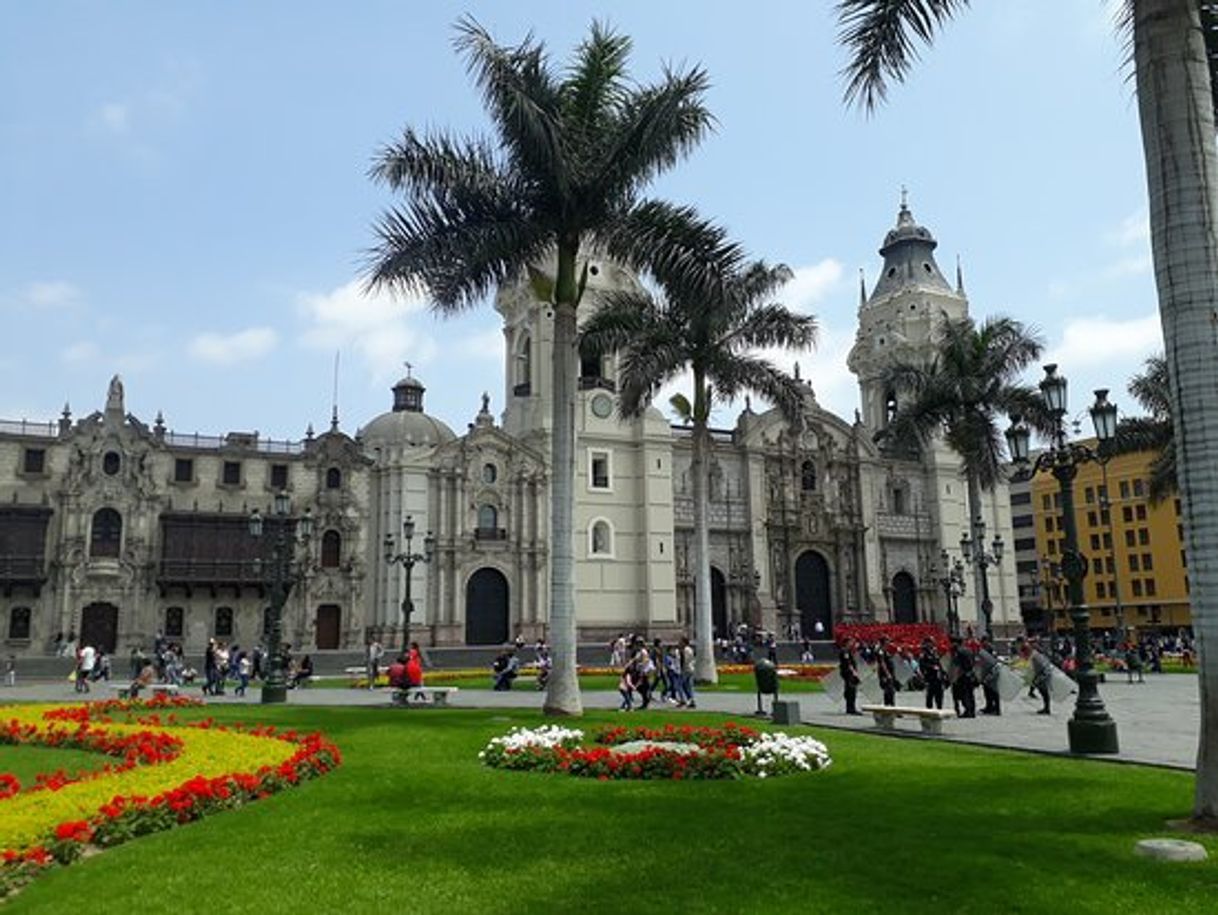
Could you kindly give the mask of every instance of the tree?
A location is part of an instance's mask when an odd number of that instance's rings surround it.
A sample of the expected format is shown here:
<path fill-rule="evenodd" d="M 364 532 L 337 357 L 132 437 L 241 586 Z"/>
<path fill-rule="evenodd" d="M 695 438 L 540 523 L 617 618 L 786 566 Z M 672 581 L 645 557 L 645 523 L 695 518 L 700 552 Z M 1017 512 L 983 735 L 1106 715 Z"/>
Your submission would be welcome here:
<path fill-rule="evenodd" d="M 411 128 L 377 154 L 371 176 L 407 198 L 380 216 L 367 274 L 369 287 L 427 291 L 440 314 L 449 315 L 480 303 L 497 285 L 531 274 L 535 289 L 551 303 L 554 315 L 553 406 L 551 476 L 550 632 L 554 663 L 545 702 L 546 714 L 577 715 L 582 712 L 577 676 L 573 567 L 573 502 L 577 311 L 586 285 L 588 249 L 602 244 L 628 264 L 642 253 L 636 240 L 664 233 L 646 215 L 666 212 L 664 206 L 641 207 L 638 196 L 645 185 L 692 150 L 713 124 L 702 99 L 709 82 L 702 68 L 666 69 L 658 83 L 639 86 L 627 77 L 631 40 L 595 23 L 564 69 L 555 69 L 543 45 L 528 37 L 518 46 L 500 46 L 471 18 L 458 21 L 456 47 L 464 56 L 493 126 L 494 138 L 459 139 L 443 132 L 420 133 Z M 537 266 L 549 258 L 555 272 L 543 275 Z"/>
<path fill-rule="evenodd" d="M 651 273 L 660 295 L 643 290 L 608 293 L 582 329 L 581 348 L 592 354 L 619 353 L 619 413 L 626 418 L 641 416 L 660 387 L 689 370 L 693 377 L 692 401 L 681 394 L 673 398 L 673 405 L 692 425 L 692 475 L 694 514 L 696 680 L 709 684 L 717 681 L 712 626 L 707 464 L 710 447 L 708 424 L 715 401 L 730 400 L 746 392 L 755 392 L 777 405 L 790 422 L 797 422 L 802 401 L 800 384 L 755 352 L 760 349 L 779 347 L 803 349 L 815 344 L 815 317 L 796 314 L 769 298 L 792 277 L 787 266 L 747 260 L 743 249 L 727 240 L 725 231 L 685 210 L 673 215 L 682 224 L 672 227 L 681 244 L 674 250 L 654 252 Z"/>
<path fill-rule="evenodd" d="M 1213 316 L 1218 293 L 1218 155 L 1215 140 L 1215 104 L 1218 88 L 1218 5 L 1210 0 L 1125 0 L 1123 26 L 1132 36 L 1133 62 L 1148 187 L 1152 247 L 1178 458 L 1177 473 L 1185 521 L 1193 621 L 1199 652 L 1201 722 L 1193 816 L 1196 821 L 1218 828 L 1218 614 L 1213 607 L 1218 595 L 1218 417 L 1212 394 L 1218 387 L 1218 338 L 1214 333 Z M 871 109 L 884 98 L 888 79 L 903 80 L 916 58 L 915 40 L 929 44 L 939 28 L 967 5 L 967 0 L 838 0 L 840 37 L 852 55 L 846 69 L 847 97 Z"/>
<path fill-rule="evenodd" d="M 1165 357 L 1161 355 L 1154 355 L 1145 360 L 1143 371 L 1132 378 L 1127 388 L 1129 392 L 1139 403 L 1147 415 L 1122 419 L 1117 427 L 1116 452 L 1152 451 L 1157 453 L 1150 466 L 1149 495 L 1152 503 L 1160 503 L 1177 492 L 1176 452 L 1170 402 L 1170 388 Z"/>
<path fill-rule="evenodd" d="M 969 519 L 982 518 L 982 490 L 992 490 L 1003 477 L 1003 432 L 998 426 L 1006 414 L 1022 415 L 1040 426 L 1039 394 L 1029 386 L 1018 383 L 1019 375 L 1038 358 L 1044 345 L 1038 334 L 1011 318 L 991 317 L 978 326 L 969 318 L 944 320 L 937 332 L 934 357 L 926 364 L 896 363 L 885 372 L 885 386 L 897 393 L 897 411 L 887 428 L 879 433 L 880 439 L 892 443 L 916 441 L 926 445 L 940 436 L 961 459 L 967 483 Z M 989 591 L 980 579 L 985 572 L 977 566 L 977 593 L 987 634 L 991 631 L 991 608 L 981 597 Z"/>

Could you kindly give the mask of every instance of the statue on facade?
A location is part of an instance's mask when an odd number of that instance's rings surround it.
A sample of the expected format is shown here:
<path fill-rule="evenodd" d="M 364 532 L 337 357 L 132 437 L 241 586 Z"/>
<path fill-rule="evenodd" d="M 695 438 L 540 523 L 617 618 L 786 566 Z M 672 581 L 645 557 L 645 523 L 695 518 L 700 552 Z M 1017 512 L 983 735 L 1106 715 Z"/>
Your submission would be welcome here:
<path fill-rule="evenodd" d="M 122 414 L 125 412 L 124 405 L 124 388 L 120 377 L 116 374 L 112 378 L 109 384 L 106 403 L 106 413 L 112 413 Z"/>

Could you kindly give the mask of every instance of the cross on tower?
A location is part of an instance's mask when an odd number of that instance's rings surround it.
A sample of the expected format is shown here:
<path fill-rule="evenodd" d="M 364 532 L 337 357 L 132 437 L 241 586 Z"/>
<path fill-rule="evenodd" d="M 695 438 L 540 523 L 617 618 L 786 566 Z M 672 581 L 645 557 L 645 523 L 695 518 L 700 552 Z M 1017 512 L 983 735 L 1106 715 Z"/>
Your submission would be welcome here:
<path fill-rule="evenodd" d="M 411 362 L 405 360 L 404 364 L 408 377 L 412 377 L 412 370 L 413 366 Z"/>
<path fill-rule="evenodd" d="M 900 191 L 901 198 L 900 203 L 902 209 L 907 209 L 907 190 L 906 186 L 902 184 Z"/>

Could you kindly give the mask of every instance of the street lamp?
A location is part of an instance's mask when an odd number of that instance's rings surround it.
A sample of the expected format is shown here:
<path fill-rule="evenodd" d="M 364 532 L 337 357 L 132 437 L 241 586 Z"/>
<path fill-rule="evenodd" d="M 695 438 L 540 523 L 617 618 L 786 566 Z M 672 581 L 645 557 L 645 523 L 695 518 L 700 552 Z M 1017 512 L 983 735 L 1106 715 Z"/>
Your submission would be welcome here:
<path fill-rule="evenodd" d="M 942 549 L 940 555 L 940 563 L 941 569 L 936 580 L 944 592 L 949 633 L 954 636 L 959 634 L 958 600 L 965 592 L 964 566 L 959 558 L 953 563 L 946 549 Z"/>
<path fill-rule="evenodd" d="M 1087 559 L 1079 550 L 1073 495 L 1073 483 L 1080 463 L 1102 461 L 1100 452 L 1081 444 L 1066 442 L 1064 420 L 1067 410 L 1067 379 L 1057 374 L 1057 365 L 1045 365 L 1045 376 L 1039 386 L 1054 424 L 1049 447 L 1037 457 L 1034 463 L 1029 463 L 1030 431 L 1020 416 L 1012 416 L 1006 436 L 1012 457 L 1023 475 L 1030 476 L 1042 471 L 1049 472 L 1058 480 L 1065 537 L 1060 566 L 1068 585 L 1068 593 L 1075 636 L 1078 694 L 1075 710 L 1068 724 L 1070 751 L 1076 753 L 1118 753 L 1118 740 L 1116 722 L 1108 715 L 1098 691 L 1098 676 L 1094 669 L 1088 609 L 1085 604 L 1083 581 L 1088 569 Z M 1096 399 L 1090 410 L 1100 450 L 1115 437 L 1117 408 L 1107 398 L 1107 389 L 1095 391 Z"/>
<path fill-rule="evenodd" d="M 992 637 L 992 617 L 993 605 L 990 597 L 988 579 L 988 569 L 991 565 L 998 566 L 1003 556 L 1004 544 L 1000 534 L 995 535 L 988 552 L 985 548 L 985 522 L 979 515 L 972 523 L 973 537 L 967 531 L 961 534 L 960 547 L 964 562 L 974 565 L 980 570 L 981 604 L 985 635 Z"/>
<path fill-rule="evenodd" d="M 405 551 L 396 552 L 395 539 L 392 533 L 386 533 L 384 541 L 384 558 L 387 565 L 400 564 L 404 567 L 406 573 L 404 598 L 401 605 L 403 620 L 403 650 L 408 652 L 410 645 L 410 617 L 413 611 L 413 603 L 411 597 L 412 572 L 416 563 L 430 563 L 433 557 L 435 548 L 435 536 L 429 531 L 423 539 L 423 553 L 414 553 L 412 543 L 415 532 L 415 523 L 412 516 L 407 515 L 403 523 L 403 533 L 405 541 Z"/>
<path fill-rule="evenodd" d="M 271 548 L 269 567 L 264 566 L 261 559 L 255 560 L 255 568 L 268 586 L 271 600 L 268 633 L 268 673 L 261 690 L 261 701 L 265 704 L 285 702 L 287 686 L 282 647 L 282 620 L 283 608 L 293 585 L 307 574 L 307 559 L 296 559 L 298 544 L 302 552 L 306 551 L 313 534 L 313 521 L 311 510 L 307 508 L 299 519 L 289 518 L 290 501 L 286 493 L 281 491 L 273 497 L 272 515 L 276 523 Z M 249 516 L 248 525 L 249 534 L 260 542 L 264 532 L 264 518 L 255 507 Z M 291 537 L 288 532 L 294 519 L 296 523 Z"/>

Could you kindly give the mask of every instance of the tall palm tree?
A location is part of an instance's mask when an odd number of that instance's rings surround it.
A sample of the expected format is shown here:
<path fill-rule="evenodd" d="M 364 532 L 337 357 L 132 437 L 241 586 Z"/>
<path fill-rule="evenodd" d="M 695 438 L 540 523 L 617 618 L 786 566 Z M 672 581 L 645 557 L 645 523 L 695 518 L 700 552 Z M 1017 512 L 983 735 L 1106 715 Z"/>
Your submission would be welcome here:
<path fill-rule="evenodd" d="M 1150 466 L 1149 495 L 1152 503 L 1162 502 L 1177 492 L 1176 450 L 1170 400 L 1170 387 L 1165 358 L 1162 354 L 1148 357 L 1144 363 L 1144 369 L 1130 380 L 1127 389 L 1145 411 L 1146 415 L 1122 419 L 1117 429 L 1116 446 L 1119 453 L 1138 451 L 1152 451 L 1157 453 Z"/>
<path fill-rule="evenodd" d="M 896 363 L 885 372 L 885 385 L 896 392 L 897 410 L 889 426 L 878 434 L 881 439 L 893 443 L 916 441 L 926 445 L 939 437 L 962 459 L 967 485 L 969 519 L 982 518 L 982 490 L 992 490 L 1003 477 L 1004 437 L 999 425 L 1007 413 L 1024 416 L 1035 422 L 1039 415 L 1039 396 L 1033 388 L 1018 382 L 1021 373 L 1039 357 L 1044 344 L 1037 332 L 1010 318 L 990 317 L 978 326 L 969 318 L 944 320 L 936 335 L 935 355 L 928 363 Z M 982 566 L 975 566 L 976 592 L 986 632 L 991 632 L 991 608 L 983 596 L 989 593 Z"/>
<path fill-rule="evenodd" d="M 1218 340 L 1213 331 L 1213 307 L 1218 295 L 1218 191 L 1218 147 L 1215 142 L 1215 106 L 1218 99 L 1218 7 L 1212 0 L 1125 0 L 1123 26 L 1132 36 L 1133 62 L 1148 187 L 1152 247 L 1178 451 L 1178 480 L 1183 504 L 1190 569 L 1192 617 L 1199 650 L 1201 722 L 1193 816 L 1218 827 L 1218 607 L 1218 421 L 1212 395 L 1218 388 Z M 885 97 L 887 81 L 904 79 L 917 56 L 916 42 L 929 43 L 942 25 L 967 5 L 967 0 L 838 0 L 841 39 L 852 55 L 846 69 L 848 98 L 872 108 Z"/>
<path fill-rule="evenodd" d="M 708 423 L 714 403 L 754 391 L 777 405 L 791 422 L 798 422 L 801 396 L 799 383 L 755 352 L 760 349 L 777 347 L 803 349 L 815 344 L 816 324 L 813 316 L 796 314 L 770 299 L 792 276 L 787 266 L 747 260 L 742 248 L 728 241 L 724 230 L 687 212 L 682 215 L 683 252 L 667 252 L 650 271 L 660 295 L 643 290 L 608 293 L 584 326 L 580 347 L 591 354 L 618 352 L 620 384 L 619 411 L 623 417 L 639 417 L 661 386 L 689 370 L 693 381 L 692 400 L 682 395 L 673 398 L 674 407 L 692 424 L 692 474 L 694 518 L 696 680 L 716 683 L 712 620 L 707 491 Z M 691 260 L 699 267 L 690 271 Z"/>
<path fill-rule="evenodd" d="M 573 570 L 573 502 L 577 312 L 586 285 L 589 248 L 604 244 L 618 260 L 633 263 L 647 253 L 638 241 L 664 236 L 664 205 L 640 206 L 640 189 L 691 151 L 713 124 L 702 99 L 709 82 L 703 69 L 667 70 L 655 85 L 638 85 L 626 75 L 631 40 L 595 23 L 566 66 L 556 70 L 542 44 L 529 38 L 515 47 L 497 45 L 487 31 L 467 17 L 457 24 L 456 48 L 464 56 L 492 123 L 494 138 L 459 139 L 443 132 L 421 133 L 408 126 L 401 139 L 381 150 L 370 173 L 374 179 L 405 195 L 405 202 L 380 216 L 367 274 L 370 287 L 427 291 L 439 313 L 450 315 L 480 303 L 495 286 L 530 273 L 553 307 L 554 325 L 550 587 L 550 627 L 554 664 L 545 702 L 546 714 L 579 715 L 582 711 L 577 678 Z M 537 265 L 548 258 L 556 265 L 553 275 L 540 275 Z"/>

